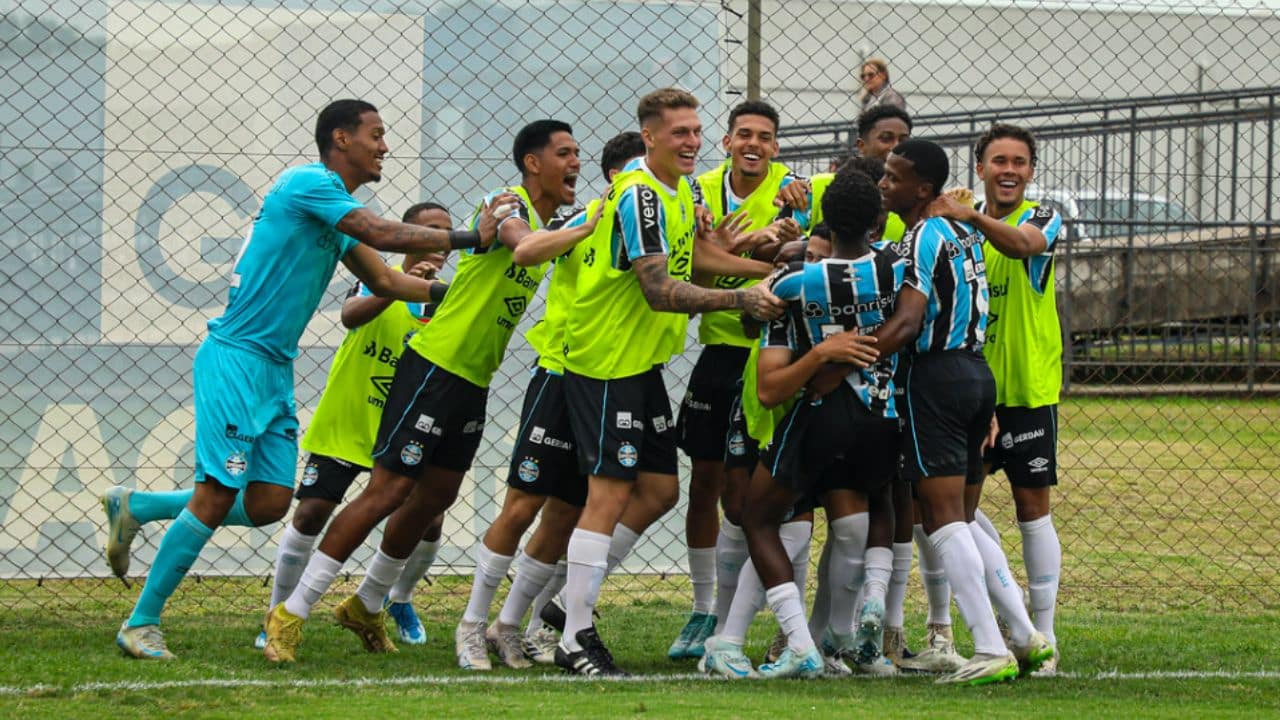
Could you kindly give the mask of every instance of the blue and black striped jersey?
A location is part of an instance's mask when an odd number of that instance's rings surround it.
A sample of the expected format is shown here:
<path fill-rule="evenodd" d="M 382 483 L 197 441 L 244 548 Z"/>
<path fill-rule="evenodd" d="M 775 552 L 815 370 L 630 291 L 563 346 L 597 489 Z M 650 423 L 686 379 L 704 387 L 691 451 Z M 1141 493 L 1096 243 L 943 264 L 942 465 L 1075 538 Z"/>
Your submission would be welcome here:
<path fill-rule="evenodd" d="M 856 259 L 833 258 L 810 264 L 794 263 L 774 280 L 770 290 L 790 304 L 784 315 L 771 323 L 762 341 L 762 347 L 787 347 L 800 356 L 828 337 L 851 329 L 866 335 L 879 328 L 892 313 L 896 296 L 903 283 L 906 263 L 893 251 L 874 248 L 868 254 Z M 845 379 L 858 397 L 870 411 L 887 418 L 898 417 L 892 382 L 897 363 L 897 354 L 882 358 L 871 367 L 850 373 Z"/>
<path fill-rule="evenodd" d="M 914 344 L 915 353 L 965 349 L 977 352 L 982 349 L 988 318 L 989 294 L 983 251 L 983 236 L 975 229 L 965 224 L 940 217 L 921 220 L 903 236 L 900 250 L 907 262 L 904 284 L 924 294 L 928 299 L 921 330 Z"/>

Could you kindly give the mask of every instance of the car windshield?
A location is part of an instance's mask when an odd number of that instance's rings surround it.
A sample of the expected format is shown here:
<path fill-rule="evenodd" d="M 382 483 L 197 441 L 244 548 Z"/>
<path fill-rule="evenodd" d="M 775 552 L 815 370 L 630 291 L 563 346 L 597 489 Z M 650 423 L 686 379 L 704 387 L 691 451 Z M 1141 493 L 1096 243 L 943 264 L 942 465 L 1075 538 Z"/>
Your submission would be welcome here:
<path fill-rule="evenodd" d="M 1093 237 L 1112 237 L 1128 235 L 1128 227 L 1125 223 L 1113 221 L 1133 220 L 1143 222 L 1169 223 L 1174 226 L 1189 224 L 1195 221 L 1186 210 L 1177 202 L 1155 199 L 1103 198 L 1078 199 L 1081 219 L 1110 221 L 1102 226 L 1088 225 L 1088 234 Z M 1169 228 L 1137 225 L 1134 229 L 1135 234 L 1160 232 Z"/>

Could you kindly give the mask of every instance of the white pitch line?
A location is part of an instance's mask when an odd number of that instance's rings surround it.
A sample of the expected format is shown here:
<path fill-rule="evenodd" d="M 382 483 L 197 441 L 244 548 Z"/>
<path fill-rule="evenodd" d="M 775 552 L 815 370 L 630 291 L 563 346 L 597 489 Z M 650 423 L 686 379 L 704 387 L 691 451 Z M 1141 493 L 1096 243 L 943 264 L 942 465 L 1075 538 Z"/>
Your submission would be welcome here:
<path fill-rule="evenodd" d="M 49 684 L 38 684 L 27 686 L 0 686 L 0 696 L 107 691 L 126 691 L 139 692 L 172 689 L 199 688 L 285 688 L 289 689 L 387 687 L 396 686 L 504 685 L 584 683 L 606 683 L 719 682 L 725 679 L 696 673 L 639 675 L 622 678 L 592 678 L 568 675 L 504 676 L 409 676 L 347 679 L 329 678 L 270 680 L 235 678 L 147 682 L 138 681 L 90 682 L 65 686 Z M 1057 677 L 1062 679 L 1107 681 L 1128 680 L 1191 680 L 1212 679 L 1235 680 L 1280 680 L 1280 670 L 1242 671 L 1174 671 L 1129 672 L 1111 671 L 1093 673 L 1059 673 Z M 1051 678 L 1033 682 L 1052 682 Z"/>

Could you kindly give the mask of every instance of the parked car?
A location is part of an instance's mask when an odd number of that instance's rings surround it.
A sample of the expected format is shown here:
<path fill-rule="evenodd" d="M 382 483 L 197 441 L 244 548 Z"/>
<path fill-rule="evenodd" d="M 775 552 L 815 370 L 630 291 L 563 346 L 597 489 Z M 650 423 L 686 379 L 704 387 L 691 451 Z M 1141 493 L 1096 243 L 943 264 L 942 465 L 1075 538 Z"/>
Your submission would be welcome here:
<path fill-rule="evenodd" d="M 1027 187 L 1026 197 L 1054 208 L 1061 214 L 1066 225 L 1065 238 L 1069 241 L 1080 243 L 1107 241 L 1110 245 L 1122 239 L 1127 242 L 1131 227 L 1136 243 L 1144 246 L 1187 239 L 1187 231 L 1195 228 L 1196 220 L 1187 209 L 1175 200 L 1159 195 L 1108 190 L 1104 193 L 1091 189 L 1042 188 L 1034 184 Z M 974 198 L 981 201 L 983 193 L 979 187 Z M 1153 225 L 1146 223 L 1169 223 Z"/>

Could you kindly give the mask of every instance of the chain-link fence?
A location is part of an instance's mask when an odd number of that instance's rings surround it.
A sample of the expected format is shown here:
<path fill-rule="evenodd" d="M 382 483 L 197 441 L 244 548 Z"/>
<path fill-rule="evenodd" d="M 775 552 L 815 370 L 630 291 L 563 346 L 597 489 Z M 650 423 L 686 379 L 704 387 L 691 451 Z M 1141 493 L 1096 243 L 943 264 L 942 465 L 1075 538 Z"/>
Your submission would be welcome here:
<path fill-rule="evenodd" d="M 39 580 L 106 576 L 99 494 L 113 483 L 164 490 L 192 483 L 191 353 L 224 303 L 232 259 L 272 180 L 286 167 L 314 160 L 312 133 L 316 111 L 336 97 L 361 97 L 378 106 L 390 132 L 384 181 L 357 194 L 385 216 L 427 198 L 447 205 L 457 220 L 485 190 L 519 181 L 507 157 L 515 129 L 537 116 L 569 120 L 587 158 L 579 191 L 592 198 L 603 183 L 595 160 L 605 140 L 633 125 L 637 97 L 664 84 L 684 86 L 702 99 L 706 137 L 700 170 L 716 165 L 729 107 L 751 95 L 771 101 L 782 113 L 784 156 L 800 173 L 817 172 L 852 144 L 862 62 L 879 55 L 916 119 L 915 135 L 936 138 L 952 151 L 955 183 L 973 185 L 971 140 L 995 118 L 1018 122 L 1038 132 L 1042 140 L 1037 192 L 1069 218 L 1056 266 L 1068 369 L 1055 514 L 1066 552 L 1065 597 L 1113 607 L 1152 596 L 1174 603 L 1275 604 L 1280 565 L 1268 551 L 1280 544 L 1279 408 L 1270 395 L 1280 382 L 1276 286 L 1276 97 L 1280 90 L 1280 6 L 1271 0 L 1217 3 L 953 2 L 423 2 L 309 0 L 177 2 L 26 0 L 0 4 L 0 216 L 4 251 L 0 357 L 0 574 L 21 603 Z M 484 443 L 445 528 L 439 573 L 469 572 L 471 548 L 497 512 L 531 355 L 522 333 L 543 313 L 541 293 L 528 309 L 492 387 Z M 349 278 L 339 273 L 296 362 L 297 395 L 304 428 L 342 334 L 336 313 Z M 277 527 L 218 531 L 194 572 L 262 576 L 270 571 Z M 684 565 L 683 504 L 651 530 L 625 568 L 644 577 L 678 573 Z M 694 341 L 666 374 L 678 403 L 697 350 Z M 145 571 L 161 533 L 152 527 L 136 546 L 135 571 Z M 990 513 L 1010 528 L 1007 490 L 992 482 Z M 68 583 L 45 583 L 55 593 L 78 592 Z"/>

